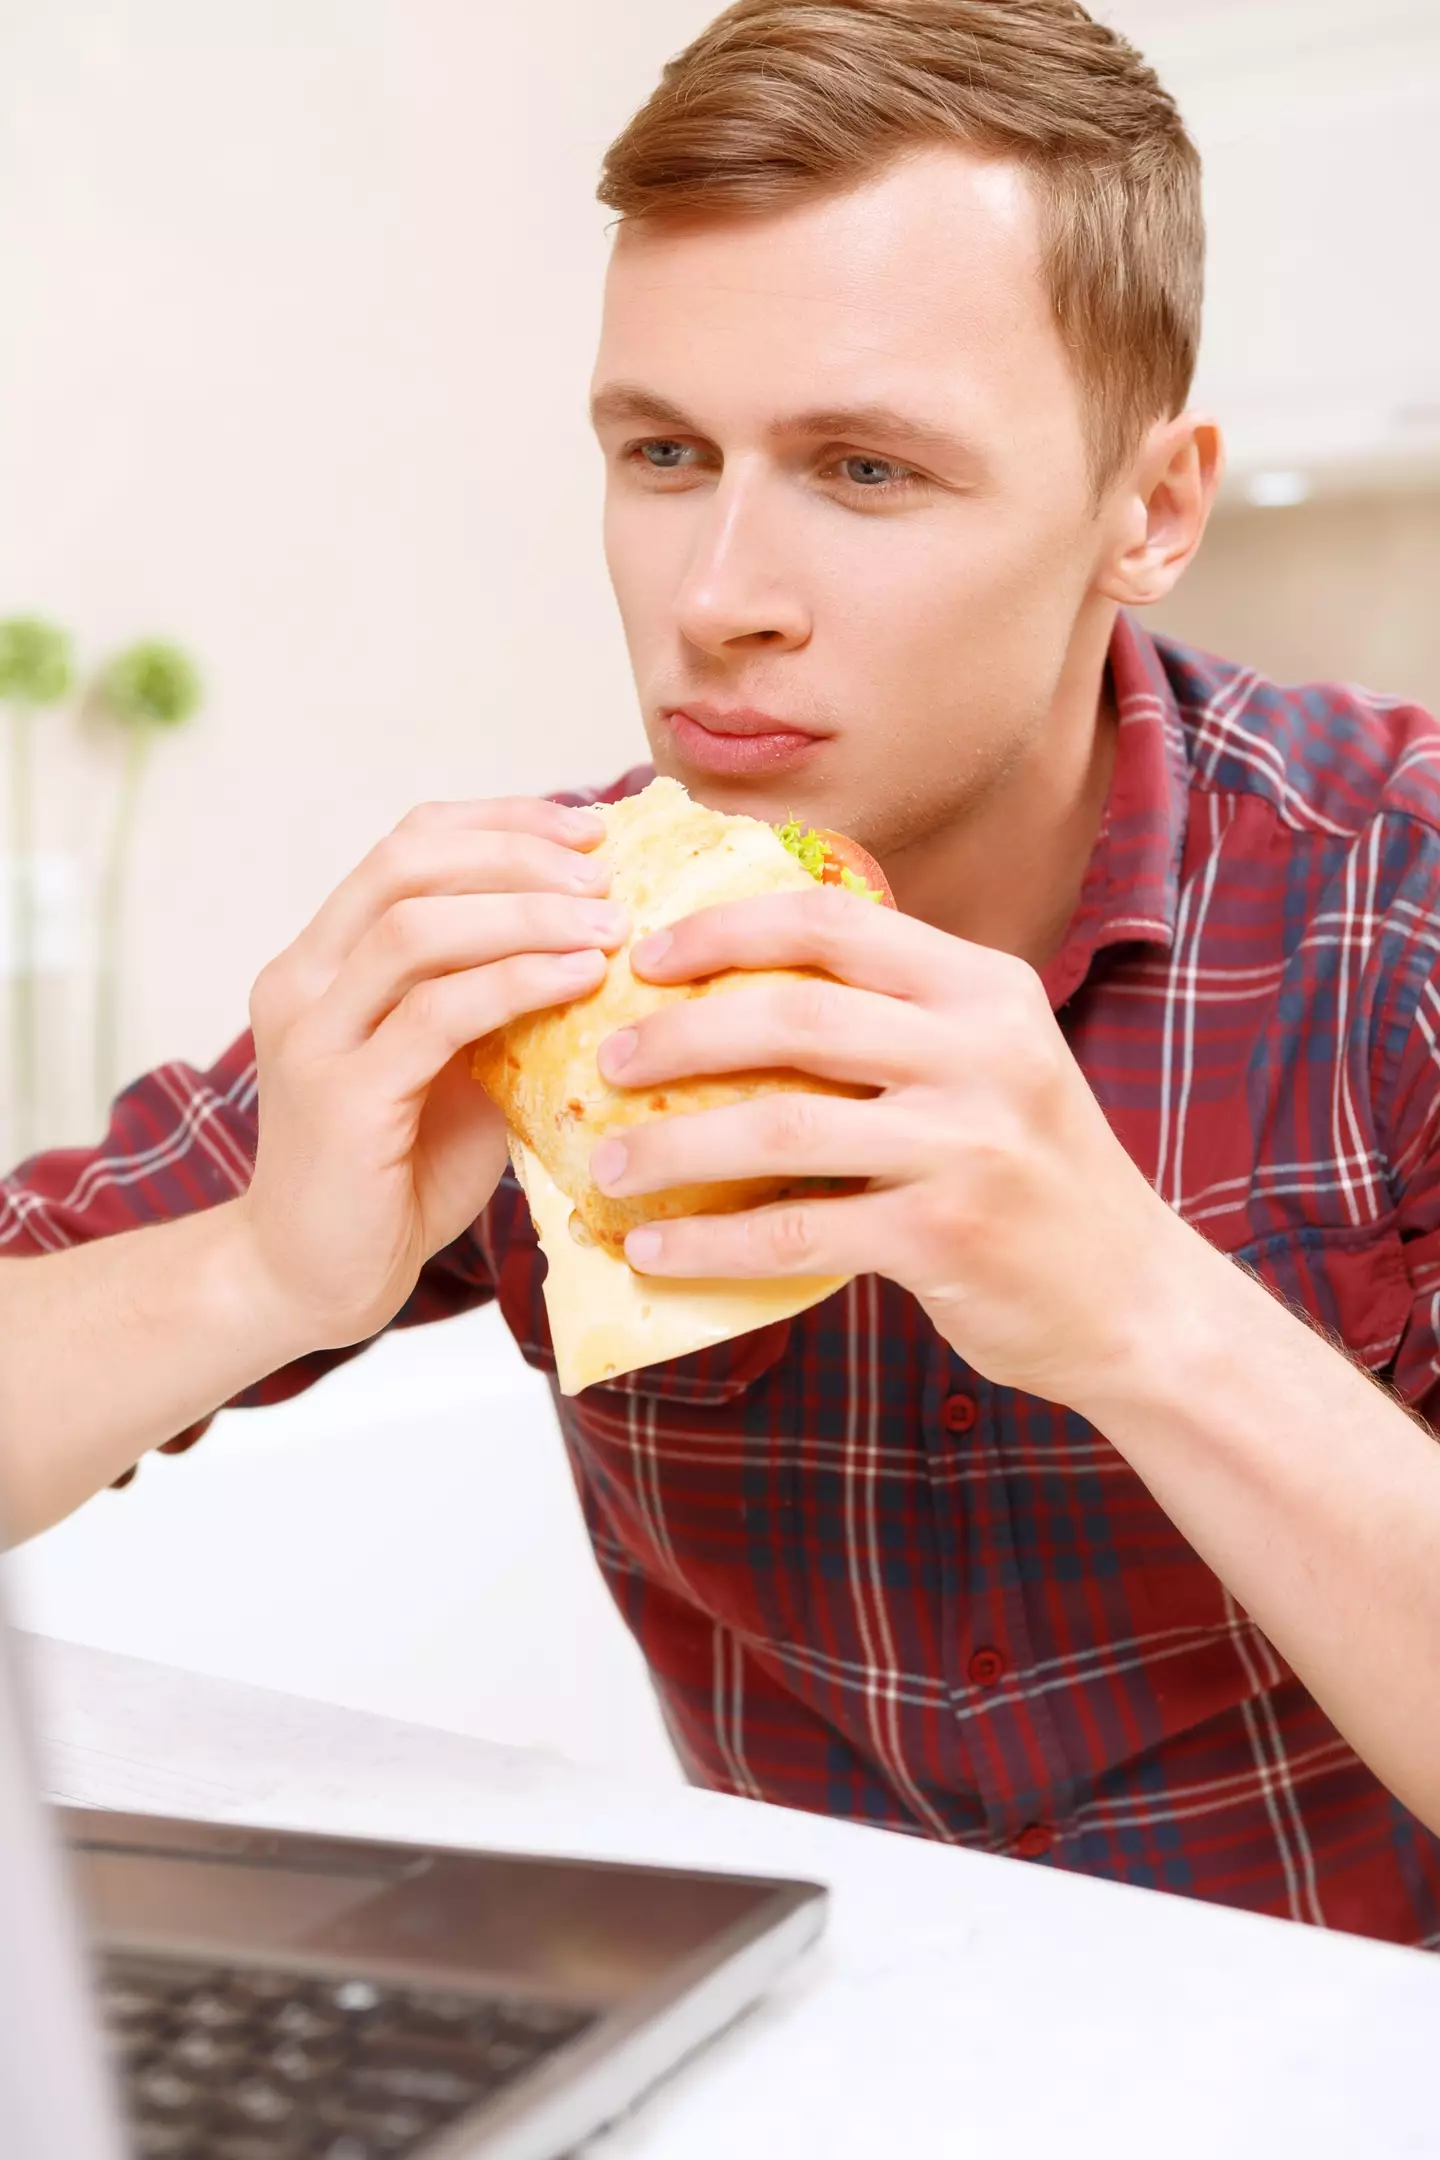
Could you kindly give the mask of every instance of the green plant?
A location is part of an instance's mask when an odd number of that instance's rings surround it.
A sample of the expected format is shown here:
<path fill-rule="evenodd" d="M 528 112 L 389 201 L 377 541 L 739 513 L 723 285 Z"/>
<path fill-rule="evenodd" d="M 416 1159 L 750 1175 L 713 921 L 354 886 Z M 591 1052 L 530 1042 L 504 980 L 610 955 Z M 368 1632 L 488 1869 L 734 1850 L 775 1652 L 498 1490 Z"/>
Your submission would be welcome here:
<path fill-rule="evenodd" d="M 118 1010 L 127 877 L 142 784 L 153 745 L 161 732 L 183 726 L 201 706 L 204 686 L 194 663 L 177 645 L 148 639 L 126 648 L 107 665 L 94 686 L 90 701 L 124 731 L 125 745 L 121 783 L 101 876 L 95 1003 L 95 1061 L 97 1106 L 104 1107 L 118 1086 Z"/>
<path fill-rule="evenodd" d="M 74 681 L 70 636 L 62 628 L 37 617 L 19 616 L 0 621 L 0 700 L 8 709 L 10 784 L 9 872 L 10 910 L 11 1094 L 14 1120 L 13 1153 L 23 1159 L 33 1148 L 38 1100 L 36 864 L 35 853 L 34 723 L 37 712 L 66 698 Z"/>

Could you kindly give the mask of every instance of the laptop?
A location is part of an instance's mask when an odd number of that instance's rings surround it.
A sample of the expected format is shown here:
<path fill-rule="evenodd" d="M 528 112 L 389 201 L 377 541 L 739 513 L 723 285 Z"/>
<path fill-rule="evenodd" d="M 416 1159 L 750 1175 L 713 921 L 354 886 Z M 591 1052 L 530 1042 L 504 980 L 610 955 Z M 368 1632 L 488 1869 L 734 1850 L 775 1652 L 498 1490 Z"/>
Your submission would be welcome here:
<path fill-rule="evenodd" d="M 22 1707 L 15 1647 L 0 1621 L 0 2152 L 6 2160 L 538 2160 L 556 2160 L 625 2111 L 691 2053 L 738 2017 L 821 1932 L 827 1893 L 809 1883 L 285 1833 L 97 1810 L 41 1808 Z"/>

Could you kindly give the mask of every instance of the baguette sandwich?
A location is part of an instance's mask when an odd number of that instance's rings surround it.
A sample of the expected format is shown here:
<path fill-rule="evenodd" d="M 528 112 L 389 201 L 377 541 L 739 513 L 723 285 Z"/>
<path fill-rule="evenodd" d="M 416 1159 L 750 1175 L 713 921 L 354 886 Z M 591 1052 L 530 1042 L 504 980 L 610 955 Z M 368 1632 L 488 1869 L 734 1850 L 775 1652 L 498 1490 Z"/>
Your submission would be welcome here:
<path fill-rule="evenodd" d="M 795 1179 L 759 1178 L 687 1185 L 624 1200 L 601 1193 L 589 1176 L 589 1156 L 601 1139 L 657 1117 L 694 1112 L 781 1089 L 860 1096 L 870 1091 L 787 1070 L 698 1077 L 656 1088 L 614 1089 L 599 1073 L 595 1055 L 606 1036 L 668 1004 L 775 979 L 798 981 L 816 970 L 731 971 L 694 983 L 664 986 L 641 981 L 629 967 L 629 946 L 656 929 L 719 902 L 825 884 L 847 887 L 893 907 L 883 875 L 868 854 L 843 836 L 725 814 L 700 806 L 674 779 L 660 778 L 635 795 L 597 809 L 605 824 L 612 896 L 631 913 L 631 940 L 612 957 L 600 987 L 567 1005 L 520 1017 L 475 1045 L 472 1069 L 508 1122 L 512 1158 L 548 1262 L 544 1291 L 563 1393 L 708 1346 L 805 1309 L 840 1287 L 844 1278 L 710 1283 L 638 1276 L 624 1259 L 624 1236 L 645 1222 L 753 1208 L 802 1188 Z"/>

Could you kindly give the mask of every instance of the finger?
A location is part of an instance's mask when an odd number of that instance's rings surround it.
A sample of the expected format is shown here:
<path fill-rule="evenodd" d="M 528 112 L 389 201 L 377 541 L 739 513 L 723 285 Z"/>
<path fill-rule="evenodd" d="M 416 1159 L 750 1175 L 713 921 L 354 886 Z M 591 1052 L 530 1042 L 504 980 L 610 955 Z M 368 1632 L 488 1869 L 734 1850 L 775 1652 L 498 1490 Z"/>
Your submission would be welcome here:
<path fill-rule="evenodd" d="M 419 894 L 539 889 L 599 893 L 609 888 L 608 863 L 586 857 L 604 836 L 603 823 L 593 811 L 576 810 L 530 797 L 465 804 L 432 805 L 410 813 L 331 894 L 287 954 L 295 974 L 308 976 L 313 987 L 317 974 L 328 980 L 369 927 L 396 901 Z"/>
<path fill-rule="evenodd" d="M 367 932 L 313 1008 L 297 1026 L 308 1047 L 331 1051 L 357 1046 L 405 996 L 426 980 L 478 968 L 523 952 L 548 953 L 595 948 L 612 951 L 622 943 L 629 924 L 625 909 L 607 900 L 593 901 L 560 894 L 507 892 L 444 898 L 411 898 L 397 903 Z"/>
<path fill-rule="evenodd" d="M 704 1279 L 764 1279 L 886 1272 L 886 1257 L 892 1242 L 890 1221 L 895 1193 L 883 1192 L 779 1203 L 774 1206 L 727 1215 L 690 1217 L 645 1226 L 627 1235 L 625 1255 L 636 1272 L 659 1276 Z"/>
<path fill-rule="evenodd" d="M 831 978 L 771 981 L 667 1005 L 605 1040 L 597 1054 L 602 1075 L 614 1085 L 637 1089 L 692 1075 L 788 1068 L 831 1079 L 885 1086 L 939 1076 L 954 1062 L 953 1031 L 934 1014 L 900 998 L 854 989 Z"/>
<path fill-rule="evenodd" d="M 420 983 L 397 1004 L 354 1058 L 356 1074 L 392 1099 L 403 1100 L 428 1087 L 449 1060 L 468 1045 L 520 1015 L 567 1002 L 597 987 L 607 965 L 605 952 L 591 949 L 564 953 L 526 952 Z"/>
<path fill-rule="evenodd" d="M 660 1117 L 601 1141 L 590 1157 L 591 1176 L 603 1192 L 618 1197 L 654 1192 L 680 1185 L 749 1177 L 896 1178 L 916 1175 L 935 1151 L 928 1128 L 913 1111 L 891 1101 L 842 1098 L 786 1089 L 702 1112 Z"/>
<path fill-rule="evenodd" d="M 954 967 L 956 953 L 980 954 L 982 948 L 968 947 L 925 924 L 842 890 L 815 885 L 810 892 L 793 891 L 728 902 L 696 913 L 638 942 L 630 957 L 636 975 L 658 982 L 672 982 L 712 974 L 726 968 L 818 967 L 856 987 L 923 1002 L 934 995 L 938 981 Z"/>

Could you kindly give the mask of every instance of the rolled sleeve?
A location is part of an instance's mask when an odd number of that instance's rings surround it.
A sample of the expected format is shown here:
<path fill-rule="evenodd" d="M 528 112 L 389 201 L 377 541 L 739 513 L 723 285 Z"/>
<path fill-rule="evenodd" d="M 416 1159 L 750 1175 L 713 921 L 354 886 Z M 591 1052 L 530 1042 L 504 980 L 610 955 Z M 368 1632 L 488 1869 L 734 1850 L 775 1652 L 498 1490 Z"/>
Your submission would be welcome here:
<path fill-rule="evenodd" d="M 243 1194 L 252 1176 L 257 1140 L 257 1083 L 253 1039 L 246 1033 L 207 1071 L 172 1063 L 143 1076 L 116 1098 L 102 1142 L 92 1149 L 66 1149 L 36 1156 L 0 1182 L 0 1259 L 33 1257 L 190 1215 Z M 414 1290 L 391 1326 L 410 1326 L 450 1317 L 486 1302 L 495 1294 L 495 1257 L 484 1219 L 425 1264 Z M 293 1397 L 367 1346 L 313 1352 L 268 1376 L 220 1407 L 254 1407 Z M 202 1437 L 212 1420 L 207 1416 L 161 1444 L 160 1453 L 183 1453 Z M 132 1470 L 116 1484 L 130 1483 Z"/>

